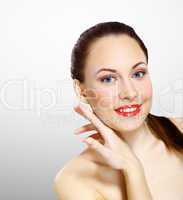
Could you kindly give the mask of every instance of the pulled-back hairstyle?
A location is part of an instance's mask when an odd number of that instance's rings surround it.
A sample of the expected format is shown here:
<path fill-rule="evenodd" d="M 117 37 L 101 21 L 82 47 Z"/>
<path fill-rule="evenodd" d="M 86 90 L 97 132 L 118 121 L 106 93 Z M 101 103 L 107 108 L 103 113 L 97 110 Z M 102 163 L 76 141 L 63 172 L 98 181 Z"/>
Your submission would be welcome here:
<path fill-rule="evenodd" d="M 93 26 L 86 30 L 82 33 L 74 46 L 72 50 L 71 61 L 71 75 L 72 79 L 78 79 L 82 84 L 85 80 L 84 73 L 85 66 L 85 62 L 90 49 L 91 44 L 98 39 L 105 36 L 110 35 L 124 34 L 136 40 L 139 45 L 144 53 L 148 64 L 148 51 L 144 43 L 136 33 L 134 29 L 128 25 L 120 22 L 113 21 L 111 22 L 107 22 L 99 23 Z M 150 112 L 147 116 L 146 121 L 148 126 L 151 130 L 155 137 L 163 141 L 169 151 L 171 151 L 183 154 L 183 135 L 181 131 L 166 117 L 153 115 Z"/>

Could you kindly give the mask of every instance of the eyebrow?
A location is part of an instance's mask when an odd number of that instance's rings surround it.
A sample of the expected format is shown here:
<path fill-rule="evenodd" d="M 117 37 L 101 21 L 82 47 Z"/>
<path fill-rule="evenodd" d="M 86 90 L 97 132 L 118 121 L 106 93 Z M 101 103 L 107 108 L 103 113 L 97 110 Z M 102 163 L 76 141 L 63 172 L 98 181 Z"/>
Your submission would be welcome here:
<path fill-rule="evenodd" d="M 102 71 L 110 71 L 115 73 L 116 71 L 117 73 L 117 70 L 109 68 L 102 68 L 98 70 L 95 74 L 95 75 Z M 138 65 L 143 64 L 147 65 L 146 64 L 145 62 L 139 62 L 132 66 L 132 69 L 135 69 Z"/>

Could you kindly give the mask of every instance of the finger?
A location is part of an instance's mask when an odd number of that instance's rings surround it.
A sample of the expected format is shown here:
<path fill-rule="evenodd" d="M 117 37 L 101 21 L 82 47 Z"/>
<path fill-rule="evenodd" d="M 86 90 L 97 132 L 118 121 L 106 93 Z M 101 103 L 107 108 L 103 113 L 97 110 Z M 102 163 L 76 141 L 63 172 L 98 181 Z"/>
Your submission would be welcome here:
<path fill-rule="evenodd" d="M 107 159 L 109 158 L 110 154 L 110 150 L 107 148 L 102 144 L 96 140 L 91 137 L 88 137 L 88 138 L 81 140 L 91 147 L 92 148 L 94 149 Z"/>
<path fill-rule="evenodd" d="M 98 141 L 102 144 L 106 144 L 105 143 L 103 139 L 100 134 L 101 133 L 96 132 L 98 133 L 95 133 L 91 135 L 89 135 L 89 137 L 93 137 L 92 138 L 97 140 Z"/>
<path fill-rule="evenodd" d="M 106 141 L 108 141 L 110 134 L 112 134 L 112 130 L 110 129 L 105 125 L 104 124 L 94 113 L 85 108 L 81 105 L 77 106 L 77 109 L 81 110 L 78 112 L 80 112 L 85 115 L 88 120 L 91 121 L 96 128 L 101 134 Z"/>
<path fill-rule="evenodd" d="M 87 119 L 87 118 L 84 114 L 82 110 L 77 106 L 75 107 L 74 108 L 74 109 L 77 113 L 81 115 Z"/>
<path fill-rule="evenodd" d="M 124 148 L 129 148 L 125 146 L 127 145 L 125 141 L 119 137 L 108 127 L 102 122 L 98 118 L 95 114 L 95 113 L 85 108 L 80 104 L 74 109 L 76 109 L 78 113 L 82 113 L 83 116 L 91 121 L 96 128 L 99 133 L 101 134 L 102 138 L 105 142 L 106 146 L 110 147 L 115 148 L 117 142 L 119 142 L 119 145 L 123 147 Z M 115 143 L 111 142 L 115 139 Z"/>
<path fill-rule="evenodd" d="M 88 131 L 91 131 L 96 129 L 94 125 L 90 123 L 88 124 L 87 124 L 81 127 L 74 130 L 74 133 L 77 134 Z"/>

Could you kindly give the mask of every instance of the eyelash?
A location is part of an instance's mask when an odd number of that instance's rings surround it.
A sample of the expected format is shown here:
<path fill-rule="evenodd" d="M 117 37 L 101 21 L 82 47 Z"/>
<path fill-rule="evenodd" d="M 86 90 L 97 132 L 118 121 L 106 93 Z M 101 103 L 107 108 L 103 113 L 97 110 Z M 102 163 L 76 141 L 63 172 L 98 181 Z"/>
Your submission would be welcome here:
<path fill-rule="evenodd" d="M 105 79 L 110 78 L 115 78 L 116 80 L 116 77 L 114 75 L 110 74 L 108 75 L 107 75 L 101 78 L 100 79 L 101 82 L 104 82 Z M 134 74 L 136 74 L 141 72 L 142 74 L 143 72 L 143 78 L 147 72 L 145 71 L 139 71 Z"/>

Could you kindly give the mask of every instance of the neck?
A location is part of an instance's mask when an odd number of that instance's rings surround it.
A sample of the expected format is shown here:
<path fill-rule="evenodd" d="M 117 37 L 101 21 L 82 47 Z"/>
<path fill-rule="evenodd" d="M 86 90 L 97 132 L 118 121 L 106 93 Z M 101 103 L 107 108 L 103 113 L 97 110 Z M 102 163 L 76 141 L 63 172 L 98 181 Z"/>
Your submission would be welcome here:
<path fill-rule="evenodd" d="M 153 143 L 154 145 L 156 141 L 157 143 L 157 138 L 152 134 L 146 122 L 144 122 L 138 129 L 134 130 L 131 132 L 126 133 L 118 132 L 118 136 L 120 137 L 127 142 L 130 147 L 131 147 L 134 152 L 138 152 L 141 151 L 143 152 L 151 147 L 152 147 Z"/>

